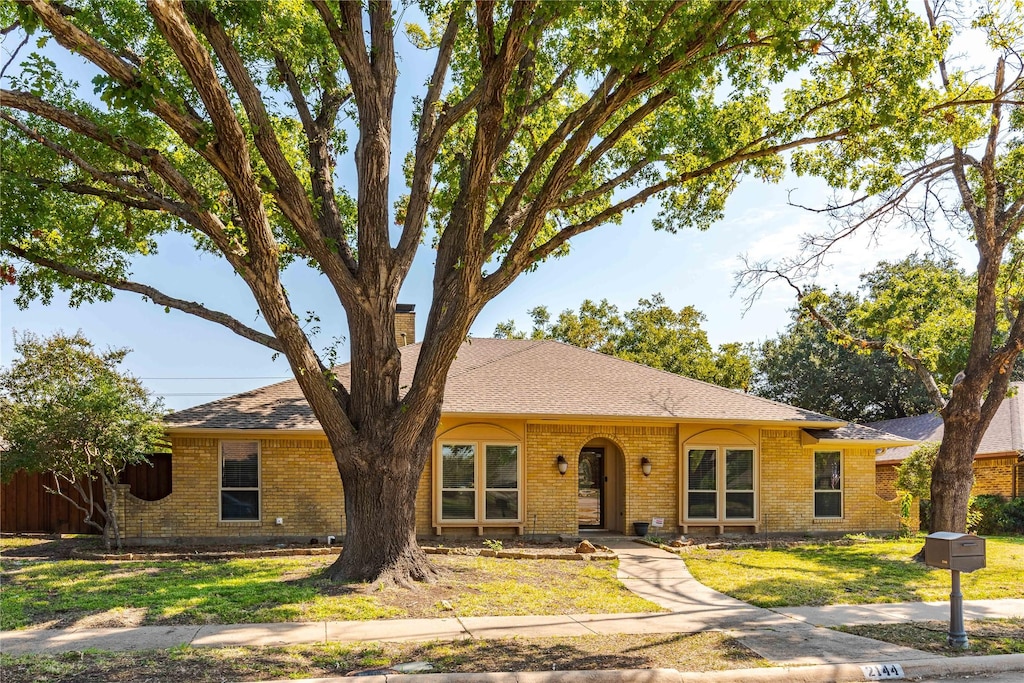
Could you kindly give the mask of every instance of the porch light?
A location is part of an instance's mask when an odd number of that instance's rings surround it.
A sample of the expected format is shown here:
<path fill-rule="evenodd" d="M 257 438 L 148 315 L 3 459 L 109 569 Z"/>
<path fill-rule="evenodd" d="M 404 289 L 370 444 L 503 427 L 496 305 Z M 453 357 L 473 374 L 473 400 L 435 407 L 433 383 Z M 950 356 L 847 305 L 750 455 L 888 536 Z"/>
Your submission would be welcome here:
<path fill-rule="evenodd" d="M 641 458 L 641 467 L 643 474 L 645 477 L 650 475 L 652 470 L 652 464 L 650 460 L 646 456 Z"/>
<path fill-rule="evenodd" d="M 568 462 L 564 456 L 564 455 L 559 454 L 556 461 L 558 470 L 561 475 L 565 475 L 567 471 L 568 467 Z"/>

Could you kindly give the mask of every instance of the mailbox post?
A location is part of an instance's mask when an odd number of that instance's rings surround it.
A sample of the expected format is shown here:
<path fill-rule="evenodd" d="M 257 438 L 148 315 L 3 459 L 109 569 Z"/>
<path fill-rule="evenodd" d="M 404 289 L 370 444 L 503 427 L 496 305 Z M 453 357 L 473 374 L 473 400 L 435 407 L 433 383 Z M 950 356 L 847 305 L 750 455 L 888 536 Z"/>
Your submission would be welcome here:
<path fill-rule="evenodd" d="M 963 611 L 963 597 L 961 592 L 960 571 L 969 572 L 986 567 L 985 546 L 985 539 L 974 535 L 949 532 L 935 532 L 925 538 L 925 563 L 930 566 L 951 570 L 950 621 L 947 643 L 953 648 L 968 649 L 969 643 L 964 626 Z"/>

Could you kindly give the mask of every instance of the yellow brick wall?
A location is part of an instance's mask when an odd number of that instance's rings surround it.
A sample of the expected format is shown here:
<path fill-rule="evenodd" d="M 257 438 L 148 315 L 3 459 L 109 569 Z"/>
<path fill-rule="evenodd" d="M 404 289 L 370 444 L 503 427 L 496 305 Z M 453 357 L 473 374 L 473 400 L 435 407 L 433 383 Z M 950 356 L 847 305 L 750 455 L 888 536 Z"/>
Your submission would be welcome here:
<path fill-rule="evenodd" d="M 770 533 L 820 533 L 866 531 L 897 531 L 900 525 L 898 501 L 886 501 L 876 494 L 875 450 L 871 448 L 841 448 L 822 446 L 817 450 L 842 450 L 843 517 L 836 519 L 818 519 L 814 517 L 813 456 L 815 448 L 801 446 L 800 430 L 765 429 L 761 432 L 760 465 L 761 530 Z"/>
<path fill-rule="evenodd" d="M 878 464 L 876 467 L 876 493 L 885 500 L 891 500 L 897 497 L 896 482 L 896 465 L 892 464 Z"/>
<path fill-rule="evenodd" d="M 260 521 L 219 521 L 219 440 L 214 438 L 174 437 L 172 441 L 172 494 L 158 501 L 145 501 L 129 496 L 125 504 L 125 536 L 130 537 L 159 538 L 261 536 L 323 536 L 342 533 L 344 501 L 338 472 L 326 438 L 260 439 Z M 274 524 L 277 517 L 282 517 L 283 525 Z"/>
<path fill-rule="evenodd" d="M 415 343 L 416 339 L 415 330 L 415 313 L 398 313 L 395 317 L 395 331 L 397 344 L 401 346 Z"/>
<path fill-rule="evenodd" d="M 621 526 L 628 534 L 634 521 L 650 521 L 654 517 L 664 517 L 666 531 L 674 531 L 678 526 L 677 494 L 678 468 L 677 430 L 675 426 L 648 426 L 534 423 L 526 426 L 526 455 L 528 498 L 526 523 L 528 531 L 543 534 L 575 534 L 578 530 L 578 456 L 581 449 L 592 441 L 604 439 L 614 444 L 621 453 L 625 495 Z M 560 453 L 570 462 L 566 476 L 559 475 L 555 460 Z M 639 462 L 644 455 L 652 461 L 652 471 L 650 477 L 643 477 Z M 617 512 L 606 509 L 606 516 Z"/>
<path fill-rule="evenodd" d="M 1014 467 L 1017 461 L 1016 456 L 976 459 L 973 466 L 975 480 L 972 490 L 972 495 L 990 494 L 1011 497 L 1013 493 L 1013 485 Z M 1018 490 L 1018 495 L 1022 493 Z"/>
<path fill-rule="evenodd" d="M 1015 456 L 976 459 L 973 464 L 974 482 L 972 489 L 972 495 L 982 495 L 989 494 L 1009 497 L 1013 496 L 1013 484 L 1014 466 L 1017 461 Z M 880 464 L 876 468 L 876 484 L 879 495 L 886 499 L 890 499 L 896 496 L 895 480 L 896 476 L 896 465 Z M 1018 488 L 1018 495 L 1022 492 Z"/>
<path fill-rule="evenodd" d="M 609 477 L 625 496 L 606 510 L 606 526 L 631 533 L 633 522 L 664 517 L 666 534 L 680 527 L 679 494 L 682 483 L 679 461 L 681 443 L 709 426 L 550 423 L 504 420 L 489 426 L 443 419 L 437 442 L 461 434 L 482 436 L 497 428 L 498 440 L 521 443 L 523 460 L 523 526 L 526 533 L 575 534 L 578 530 L 578 453 L 589 443 L 604 445 L 617 470 Z M 344 501 L 337 469 L 325 438 L 259 438 L 261 450 L 261 522 L 219 522 L 219 439 L 202 436 L 177 436 L 173 437 L 172 495 L 153 503 L 126 497 L 124 522 L 125 536 L 155 538 L 257 536 L 320 536 L 343 533 Z M 795 533 L 897 530 L 899 501 L 888 502 L 876 495 L 875 449 L 845 449 L 843 463 L 844 517 L 838 520 L 816 520 L 813 516 L 813 448 L 802 446 L 798 429 L 750 429 L 749 438 L 758 443 L 758 524 L 761 531 Z M 435 454 L 420 480 L 416 502 L 417 534 L 432 535 L 436 523 Z M 564 454 L 570 466 L 565 476 L 558 474 L 556 457 Z M 652 461 L 652 475 L 644 478 L 639 463 L 644 455 Z M 616 501 L 616 493 L 607 491 L 607 500 Z M 274 524 L 276 517 L 283 517 L 283 525 Z"/>

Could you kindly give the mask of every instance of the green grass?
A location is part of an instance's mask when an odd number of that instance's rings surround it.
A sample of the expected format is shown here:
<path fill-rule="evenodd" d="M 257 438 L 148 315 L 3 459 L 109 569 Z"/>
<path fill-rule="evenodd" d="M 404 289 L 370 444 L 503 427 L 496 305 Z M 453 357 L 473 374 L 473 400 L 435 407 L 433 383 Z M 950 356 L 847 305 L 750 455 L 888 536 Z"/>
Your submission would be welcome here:
<path fill-rule="evenodd" d="M 441 556 L 434 560 L 446 573 L 438 584 L 411 589 L 391 588 L 373 591 L 365 584 L 331 584 L 322 571 L 335 559 L 322 555 L 212 561 L 165 561 L 119 562 L 86 561 L 24 562 L 4 559 L 0 605 L 0 628 L 102 626 L 388 619 L 392 618 L 452 616 L 440 602 L 449 600 L 458 616 L 659 611 L 657 606 L 630 593 L 615 578 L 615 563 L 515 560 L 473 557 Z"/>
<path fill-rule="evenodd" d="M 53 542 L 52 538 L 33 536 L 6 536 L 0 536 L 0 551 L 11 549 L 23 548 Z"/>
<path fill-rule="evenodd" d="M 427 661 L 439 672 L 590 670 L 625 668 L 673 668 L 692 671 L 703 671 L 768 666 L 767 662 L 720 631 L 691 634 L 615 635 L 534 639 L 469 640 L 420 643 L 335 643 L 274 648 L 179 648 L 163 651 L 120 652 L 72 652 L 56 655 L 0 656 L 4 683 L 50 682 L 100 680 L 112 683 L 143 680 L 220 681 L 320 677 L 335 677 L 356 669 L 394 665 L 402 662 Z"/>
<path fill-rule="evenodd" d="M 892 624 L 878 624 L 837 627 L 838 630 L 920 650 L 950 656 L 981 655 L 1024 653 L 1024 619 L 984 619 L 966 621 L 966 629 L 970 646 L 968 650 L 950 648 L 947 644 L 948 623 L 935 621 Z"/>
<path fill-rule="evenodd" d="M 910 559 L 923 546 L 923 537 L 896 540 L 860 539 L 852 545 L 815 544 L 779 549 L 706 550 L 689 553 L 683 556 L 692 574 L 705 585 L 752 604 L 765 607 L 840 604 L 859 604 L 912 601 L 935 601 L 949 599 L 950 571 L 931 568 Z M 1024 564 L 1024 538 L 1014 537 L 987 538 L 987 568 L 961 576 L 964 599 L 1024 598 L 1021 568 Z"/>

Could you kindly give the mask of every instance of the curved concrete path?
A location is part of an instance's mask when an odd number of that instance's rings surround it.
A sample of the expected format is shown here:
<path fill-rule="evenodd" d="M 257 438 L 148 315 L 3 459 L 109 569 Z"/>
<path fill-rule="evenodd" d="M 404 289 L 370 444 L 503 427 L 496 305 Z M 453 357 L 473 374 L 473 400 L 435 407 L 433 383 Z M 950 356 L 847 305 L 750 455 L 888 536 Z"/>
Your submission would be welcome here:
<path fill-rule="evenodd" d="M 874 623 L 888 621 L 913 621 L 948 617 L 948 606 L 940 603 L 911 603 L 863 606 L 836 606 L 771 610 L 758 608 L 714 591 L 694 579 L 679 556 L 620 537 L 597 539 L 619 553 L 619 579 L 634 592 L 665 608 L 668 612 L 504 617 L 468 617 L 367 621 L 186 626 L 146 626 L 129 628 L 47 629 L 0 632 L 0 650 L 6 654 L 51 653 L 83 649 L 118 650 L 164 649 L 184 645 L 196 647 L 275 646 L 325 642 L 450 640 L 468 638 L 579 636 L 601 634 L 631 634 L 690 633 L 708 630 L 725 630 L 762 656 L 778 665 L 795 665 L 906 661 L 926 659 L 933 655 L 819 627 L 815 624 Z M 965 602 L 968 617 L 1024 617 L 1024 600 Z"/>
<path fill-rule="evenodd" d="M 618 578 L 634 592 L 672 611 L 674 616 L 685 618 L 691 628 L 701 625 L 700 630 L 724 630 L 736 637 L 743 644 L 777 665 L 801 665 L 851 663 L 897 662 L 932 658 L 933 654 L 819 627 L 786 614 L 753 606 L 708 588 L 693 578 L 682 559 L 673 553 L 625 539 L 603 540 L 603 543 L 619 554 Z"/>

